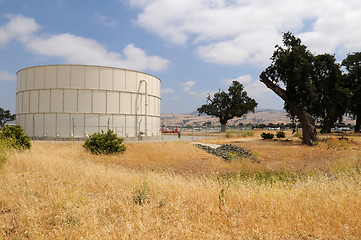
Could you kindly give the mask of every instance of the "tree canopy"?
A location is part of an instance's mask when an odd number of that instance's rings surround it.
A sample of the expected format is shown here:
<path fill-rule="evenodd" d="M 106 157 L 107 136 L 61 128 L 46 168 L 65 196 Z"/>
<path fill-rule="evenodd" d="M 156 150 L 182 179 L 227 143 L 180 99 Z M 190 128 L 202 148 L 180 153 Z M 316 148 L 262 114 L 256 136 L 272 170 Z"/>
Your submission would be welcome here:
<path fill-rule="evenodd" d="M 10 110 L 4 110 L 4 109 L 0 107 L 0 126 L 1 128 L 5 126 L 6 122 L 12 121 L 15 120 L 15 115 L 10 113 Z"/>
<path fill-rule="evenodd" d="M 221 131 L 224 132 L 227 121 L 235 117 L 241 117 L 249 112 L 253 112 L 257 104 L 255 100 L 247 96 L 247 92 L 244 89 L 243 85 L 237 81 L 233 81 L 231 85 L 228 89 L 228 93 L 220 90 L 214 94 L 213 98 L 209 95 L 207 98 L 207 102 L 196 110 L 201 114 L 205 114 L 214 116 L 219 118 L 221 125 Z"/>
<path fill-rule="evenodd" d="M 312 112 L 314 116 L 320 119 L 321 127 L 321 133 L 330 133 L 333 126 L 337 120 L 342 121 L 342 118 L 347 110 L 349 95 L 349 91 L 344 86 L 343 77 L 340 64 L 337 64 L 334 56 L 329 54 L 315 55 L 314 66 L 315 75 L 314 82 L 316 90 L 316 96 Z"/>
<path fill-rule="evenodd" d="M 356 52 L 348 55 L 342 62 L 342 64 L 346 69 L 348 73 L 345 77 L 345 86 L 349 89 L 351 93 L 349 105 L 349 113 L 356 119 L 356 123 L 355 132 L 360 132 L 361 122 L 361 52 Z"/>

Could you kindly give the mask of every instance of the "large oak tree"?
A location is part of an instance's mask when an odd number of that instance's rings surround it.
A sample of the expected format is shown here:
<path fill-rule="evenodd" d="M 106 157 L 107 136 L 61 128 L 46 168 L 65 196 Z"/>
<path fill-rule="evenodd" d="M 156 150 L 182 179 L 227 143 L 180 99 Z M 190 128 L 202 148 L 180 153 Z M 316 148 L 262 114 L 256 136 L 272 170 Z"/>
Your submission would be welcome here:
<path fill-rule="evenodd" d="M 260 81 L 263 83 L 285 101 L 285 109 L 291 118 L 299 120 L 302 126 L 303 133 L 302 144 L 312 145 L 317 141 L 316 136 L 316 119 L 320 120 L 322 128 L 321 132 L 330 132 L 332 127 L 336 121 L 341 119 L 346 112 L 348 99 L 348 90 L 342 87 L 342 72 L 333 55 L 325 54 L 315 56 L 302 44 L 300 39 L 288 32 L 283 35 L 283 46 L 276 46 L 276 49 L 271 58 L 271 64 L 260 76 Z"/>
<path fill-rule="evenodd" d="M 243 85 L 237 81 L 233 81 L 231 85 L 228 89 L 228 93 L 220 90 L 214 94 L 213 98 L 209 95 L 207 98 L 207 102 L 196 110 L 201 114 L 205 114 L 214 116 L 219 118 L 221 125 L 221 132 L 224 132 L 227 122 L 231 119 L 235 117 L 241 117 L 249 112 L 253 112 L 257 104 L 255 100 L 247 96 L 247 92 L 244 89 Z"/>
<path fill-rule="evenodd" d="M 308 51 L 306 46 L 301 44 L 301 40 L 290 33 L 284 33 L 283 40 L 284 47 L 280 46 L 276 46 L 276 49 L 271 58 L 271 64 L 260 76 L 260 81 L 262 82 L 269 88 L 285 101 L 285 109 L 292 118 L 296 117 L 302 125 L 303 136 L 302 141 L 303 144 L 312 145 L 317 141 L 316 134 L 315 120 L 312 114 L 313 103 L 317 93 L 315 85 L 312 83 L 314 76 L 314 68 L 313 64 L 314 60 L 312 53 Z"/>

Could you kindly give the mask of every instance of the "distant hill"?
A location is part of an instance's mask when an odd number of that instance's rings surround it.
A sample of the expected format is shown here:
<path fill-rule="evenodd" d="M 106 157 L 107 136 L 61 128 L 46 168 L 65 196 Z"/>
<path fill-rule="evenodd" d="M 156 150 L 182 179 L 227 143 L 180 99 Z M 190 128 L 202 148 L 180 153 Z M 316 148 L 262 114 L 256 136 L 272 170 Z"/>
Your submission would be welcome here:
<path fill-rule="evenodd" d="M 238 125 L 241 123 L 245 124 L 252 123 L 250 124 L 271 123 L 289 123 L 292 121 L 286 116 L 286 112 L 283 110 L 278 110 L 258 109 L 254 113 L 250 113 L 246 115 L 241 118 L 235 118 L 228 121 L 227 125 Z M 212 125 L 219 125 L 218 118 L 205 115 L 198 116 L 198 111 L 182 114 L 161 114 L 161 120 L 163 125 L 170 126 L 179 126 L 196 125 L 194 126 L 202 125 L 207 122 L 211 122 Z"/>
<path fill-rule="evenodd" d="M 240 123 L 247 124 L 253 124 L 284 123 L 291 123 L 290 117 L 289 119 L 285 110 L 261 109 L 257 109 L 254 113 L 250 113 L 246 115 L 241 118 L 235 118 L 228 121 L 227 125 L 231 126 L 234 125 L 239 125 Z M 209 122 L 213 125 L 219 125 L 218 118 L 205 115 L 198 116 L 198 111 L 182 114 L 175 114 L 169 113 L 165 114 L 161 114 L 161 119 L 162 125 L 169 126 L 188 126 L 186 125 L 195 126 L 199 126 Z M 355 124 L 355 122 L 349 118 L 345 117 L 343 122 L 347 123 Z"/>

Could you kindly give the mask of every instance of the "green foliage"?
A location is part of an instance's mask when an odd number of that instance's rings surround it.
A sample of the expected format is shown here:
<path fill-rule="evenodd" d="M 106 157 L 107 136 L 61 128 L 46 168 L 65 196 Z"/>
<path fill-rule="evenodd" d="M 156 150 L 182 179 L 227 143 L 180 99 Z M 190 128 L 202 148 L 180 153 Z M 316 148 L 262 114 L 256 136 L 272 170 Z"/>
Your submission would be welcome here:
<path fill-rule="evenodd" d="M 285 138 L 286 134 L 285 136 L 285 132 L 281 131 L 279 131 L 276 133 L 276 137 L 279 138 Z"/>
<path fill-rule="evenodd" d="M 247 137 L 254 136 L 254 133 L 251 131 L 242 131 L 240 132 L 242 137 Z"/>
<path fill-rule="evenodd" d="M 85 148 L 89 151 L 94 154 L 113 154 L 122 152 L 126 150 L 126 147 L 121 143 L 123 143 L 123 139 L 118 137 L 114 134 L 112 130 L 109 130 L 105 133 L 102 129 L 101 133 L 95 133 L 91 135 L 89 139 L 86 140 L 83 146 Z"/>
<path fill-rule="evenodd" d="M 13 126 L 7 125 L 0 130 L 0 139 L 5 139 L 11 147 L 12 148 L 19 150 L 30 149 L 31 145 L 30 140 L 31 142 L 31 138 L 26 135 L 23 129 L 20 125 L 17 125 Z"/>
<path fill-rule="evenodd" d="M 274 134 L 270 133 L 266 133 L 264 131 L 261 135 L 262 139 L 265 139 L 263 140 L 268 139 L 273 139 L 274 138 Z"/>
<path fill-rule="evenodd" d="M 315 55 L 314 70 L 315 74 L 313 82 L 317 91 L 314 105 L 313 114 L 316 117 L 320 118 L 321 128 L 322 126 L 321 133 L 330 133 L 333 126 L 337 120 L 342 120 L 343 115 L 346 113 L 347 109 L 349 96 L 349 92 L 343 85 L 344 78 L 342 77 L 342 73 L 340 68 L 340 64 L 337 64 L 334 56 L 329 54 Z"/>
<path fill-rule="evenodd" d="M 306 173 L 304 177 L 301 173 L 301 175 L 298 173 L 287 171 L 267 171 L 263 172 L 258 172 L 252 173 L 244 172 L 232 173 L 228 173 L 222 174 L 217 176 L 217 181 L 220 183 L 228 183 L 226 182 L 233 183 L 239 181 L 243 181 L 252 182 L 256 183 L 258 185 L 277 184 L 284 183 L 288 183 L 292 184 L 297 182 L 298 179 L 302 178 L 306 178 L 310 175 Z"/>
<path fill-rule="evenodd" d="M 6 122 L 15 120 L 15 115 L 10 113 L 10 110 L 5 110 L 2 108 L 0 108 L 0 127 L 4 127 Z"/>
<path fill-rule="evenodd" d="M 213 98 L 209 95 L 207 98 L 207 102 L 196 110 L 201 114 L 205 114 L 214 116 L 218 117 L 222 126 L 220 131 L 224 132 L 227 121 L 235 117 L 241 117 L 249 112 L 253 112 L 257 104 L 255 100 L 247 96 L 247 92 L 244 89 L 243 85 L 237 81 L 233 81 L 231 85 L 228 89 L 228 93 L 220 90 L 214 94 Z"/>
<path fill-rule="evenodd" d="M 225 135 L 227 138 L 231 138 L 232 136 L 232 131 L 227 131 L 226 130 Z"/>
<path fill-rule="evenodd" d="M 360 132 L 361 124 L 361 103 L 360 105 L 361 99 L 361 52 L 357 52 L 348 55 L 342 62 L 342 66 L 344 66 L 348 72 L 345 78 L 345 85 L 350 91 L 349 113 L 352 117 L 356 119 L 356 123 L 355 132 Z"/>

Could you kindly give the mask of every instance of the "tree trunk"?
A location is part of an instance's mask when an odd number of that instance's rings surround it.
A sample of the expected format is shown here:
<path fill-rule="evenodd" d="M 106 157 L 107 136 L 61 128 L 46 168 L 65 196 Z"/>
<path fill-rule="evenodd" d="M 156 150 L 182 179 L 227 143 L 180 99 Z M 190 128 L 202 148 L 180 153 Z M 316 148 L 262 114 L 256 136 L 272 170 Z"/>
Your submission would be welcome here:
<path fill-rule="evenodd" d="M 309 113 L 296 103 L 290 100 L 287 95 L 286 91 L 275 84 L 267 78 L 265 73 L 263 71 L 260 76 L 260 81 L 263 83 L 280 97 L 284 100 L 296 115 L 301 123 L 302 125 L 302 131 L 303 135 L 302 140 L 302 144 L 310 145 L 314 145 L 314 144 L 317 140 L 316 136 L 317 134 L 316 132 L 315 121 L 311 115 L 310 113 Z"/>
<path fill-rule="evenodd" d="M 356 116 L 356 120 L 355 133 L 356 133 L 360 132 L 361 124 L 361 114 L 357 114 Z"/>
<path fill-rule="evenodd" d="M 226 126 L 226 124 L 222 124 L 221 122 L 221 132 L 225 132 Z"/>
<path fill-rule="evenodd" d="M 322 125 L 321 131 L 322 135 L 324 133 L 331 133 L 331 128 L 333 127 L 334 123 L 335 122 L 327 121 L 328 120 L 324 121 Z"/>

